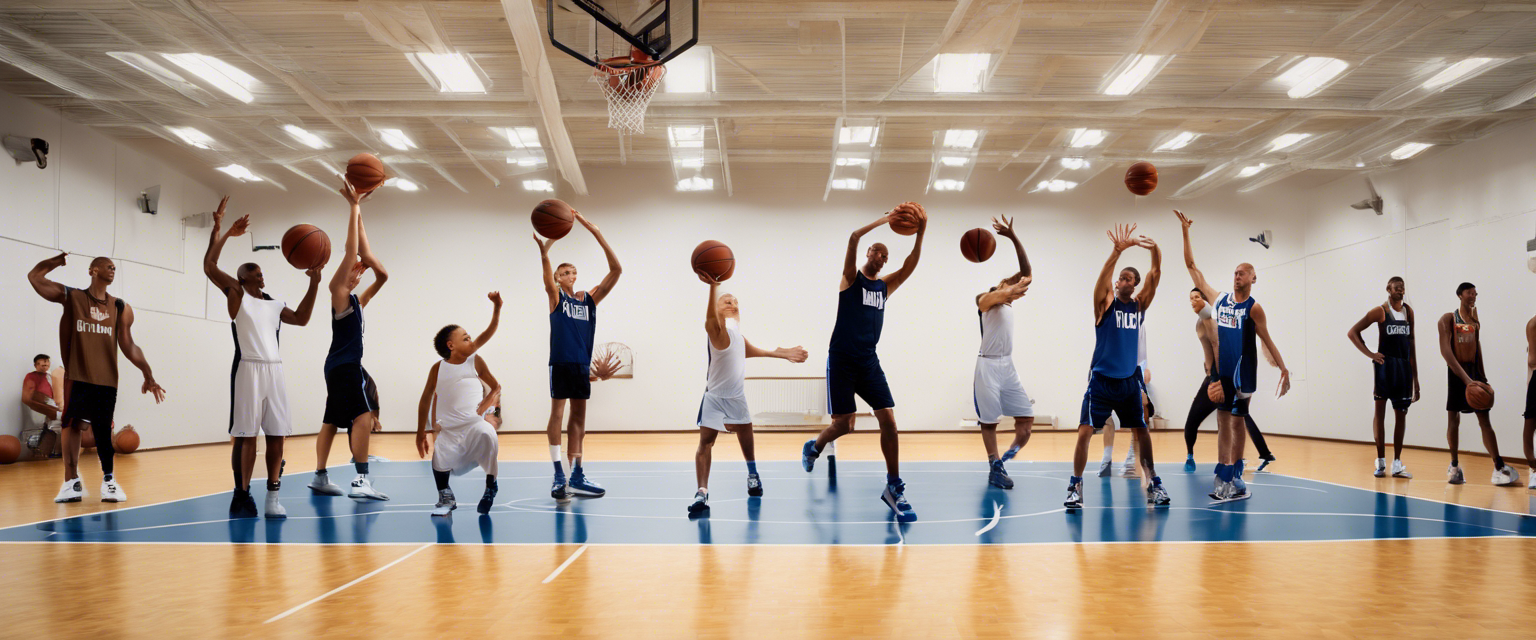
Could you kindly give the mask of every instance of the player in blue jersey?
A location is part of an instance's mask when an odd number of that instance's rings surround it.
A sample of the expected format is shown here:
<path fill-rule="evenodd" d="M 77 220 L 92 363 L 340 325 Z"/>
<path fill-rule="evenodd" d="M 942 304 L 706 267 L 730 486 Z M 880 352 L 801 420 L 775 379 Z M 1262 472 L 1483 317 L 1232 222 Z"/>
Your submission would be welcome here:
<path fill-rule="evenodd" d="M 388 496 L 374 489 L 369 478 L 368 448 L 378 406 L 376 389 L 362 365 L 364 327 L 363 310 L 388 279 L 388 273 L 371 250 L 362 220 L 360 204 L 373 192 L 358 194 L 351 184 L 344 181 L 341 193 L 350 205 L 347 237 L 342 260 L 329 284 L 333 337 L 324 366 L 327 393 L 322 429 L 317 439 L 317 471 L 310 487 L 315 493 L 325 495 L 342 495 L 344 490 L 329 481 L 326 464 L 336 430 L 347 430 L 357 475 L 345 494 L 355 500 L 389 500 Z M 370 269 L 374 270 L 375 280 L 360 296 L 353 293 L 360 284 L 363 274 Z"/>
<path fill-rule="evenodd" d="M 881 433 L 880 443 L 887 469 L 887 483 L 881 498 L 901 520 L 915 519 L 915 513 L 904 497 L 904 484 L 900 478 L 897 429 L 893 408 L 895 404 L 876 352 L 882 328 L 886 300 L 910 277 L 918 264 L 927 221 L 926 213 L 918 203 L 908 202 L 900 205 L 879 219 L 853 232 L 849 239 L 839 288 L 837 317 L 830 344 L 826 373 L 828 408 L 833 423 L 812 440 L 805 442 L 802 452 L 803 465 L 808 473 L 826 446 L 854 429 L 855 396 L 863 398 L 873 410 Z M 866 262 L 862 268 L 857 268 L 856 257 L 860 239 L 869 232 L 899 217 L 915 221 L 917 228 L 914 248 L 897 271 L 882 278 L 877 276 L 889 257 L 889 251 L 883 243 L 873 243 L 866 252 Z"/>
<path fill-rule="evenodd" d="M 555 240 L 542 241 L 535 235 L 541 254 L 543 282 L 548 301 L 550 336 L 549 376 L 552 405 L 547 431 L 551 458 L 555 468 L 551 496 L 557 500 L 566 500 L 571 494 L 595 497 L 604 496 L 605 489 L 585 476 L 581 462 L 585 429 L 586 404 L 591 391 L 593 353 L 597 305 L 612 291 L 623 271 L 620 263 L 598 227 L 574 210 L 575 219 L 592 234 L 605 253 L 609 271 L 600 283 L 590 291 L 577 292 L 574 288 L 577 277 L 577 268 L 566 262 L 552 270 L 548 250 Z M 569 434 L 567 450 L 561 451 L 561 421 L 567 400 L 572 408 L 567 425 Z"/>
<path fill-rule="evenodd" d="M 1250 496 L 1243 478 L 1243 454 L 1246 446 L 1244 418 L 1248 415 L 1250 398 L 1257 388 L 1257 363 L 1260 357 L 1255 340 L 1262 340 L 1267 357 L 1281 370 L 1277 397 L 1283 397 L 1290 388 L 1289 372 L 1277 347 L 1269 335 L 1265 311 L 1250 294 L 1257 277 L 1254 267 L 1247 263 L 1240 263 L 1234 272 L 1232 293 L 1221 293 L 1208 283 L 1194 261 L 1189 234 L 1192 221 L 1180 212 L 1175 211 L 1182 225 L 1185 263 L 1195 286 L 1206 299 L 1211 300 L 1217 332 L 1217 363 L 1213 376 L 1220 382 L 1224 401 L 1218 405 L 1218 460 L 1214 490 L 1210 497 L 1220 502 L 1245 499 Z"/>
<path fill-rule="evenodd" d="M 1103 428 L 1111 413 L 1118 417 L 1119 426 L 1134 432 L 1143 472 L 1150 479 L 1146 489 L 1147 503 L 1156 506 L 1169 506 L 1170 498 L 1154 468 L 1152 447 L 1144 412 L 1143 398 L 1144 384 L 1140 365 L 1140 328 L 1146 310 L 1153 301 L 1160 278 L 1161 249 L 1149 237 L 1132 238 L 1136 225 L 1118 225 L 1108 233 L 1114 248 L 1096 280 L 1093 295 L 1096 341 L 1089 384 L 1083 400 L 1074 459 L 1074 468 L 1064 506 L 1077 510 L 1083 506 L 1082 478 L 1092 436 Z M 1143 283 L 1139 272 L 1131 266 L 1121 269 L 1116 280 L 1111 280 L 1121 253 L 1134 246 L 1146 248 L 1151 254 L 1151 266 L 1139 295 L 1135 289 Z"/>

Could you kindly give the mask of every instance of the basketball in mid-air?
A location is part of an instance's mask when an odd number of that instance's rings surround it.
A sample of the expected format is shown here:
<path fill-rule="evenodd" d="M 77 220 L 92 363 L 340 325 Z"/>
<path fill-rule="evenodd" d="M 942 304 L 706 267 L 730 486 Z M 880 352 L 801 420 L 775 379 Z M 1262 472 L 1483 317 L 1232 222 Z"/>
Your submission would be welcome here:
<path fill-rule="evenodd" d="M 537 233 L 552 240 L 561 238 L 568 234 L 572 228 L 575 219 L 573 209 L 566 203 L 557 199 L 550 199 L 540 202 L 532 211 L 532 223 Z"/>
<path fill-rule="evenodd" d="M 963 256 L 969 261 L 976 263 L 984 262 L 992 256 L 996 248 L 996 241 L 991 232 L 983 228 L 976 228 L 966 232 L 962 236 L 960 246 Z"/>
<path fill-rule="evenodd" d="M 293 267 L 304 270 L 324 265 L 330 257 L 331 245 L 326 233 L 313 225 L 301 224 L 291 227 L 284 235 L 281 242 L 281 249 L 284 257 Z"/>
<path fill-rule="evenodd" d="M 734 270 L 734 256 L 729 247 L 722 243 L 712 240 L 706 240 L 698 245 L 692 253 L 691 264 L 694 271 L 717 282 L 722 282 L 730 278 Z"/>
<path fill-rule="evenodd" d="M 372 191 L 381 185 L 386 179 L 384 167 L 381 161 L 374 155 L 367 153 L 360 153 L 349 160 L 345 175 L 346 179 L 360 195 Z"/>
<path fill-rule="evenodd" d="M 1148 195 L 1156 189 L 1158 182 L 1158 172 L 1154 165 L 1149 162 L 1142 161 L 1134 164 L 1130 167 L 1125 176 L 1125 184 L 1129 191 L 1138 196 Z"/>

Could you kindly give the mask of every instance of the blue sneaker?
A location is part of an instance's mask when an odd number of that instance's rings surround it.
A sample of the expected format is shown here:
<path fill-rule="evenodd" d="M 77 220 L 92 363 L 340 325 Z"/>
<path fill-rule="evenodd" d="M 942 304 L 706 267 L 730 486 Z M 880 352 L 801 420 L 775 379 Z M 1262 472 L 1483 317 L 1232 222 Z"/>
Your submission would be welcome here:
<path fill-rule="evenodd" d="M 1066 509 L 1070 510 L 1081 509 L 1083 505 L 1082 488 L 1080 482 L 1070 483 L 1067 493 L 1067 497 L 1063 504 Z"/>
<path fill-rule="evenodd" d="M 1000 461 L 1005 463 L 1012 460 L 1016 456 L 1020 449 L 1019 448 L 1009 447 L 1000 457 Z"/>
<path fill-rule="evenodd" d="M 709 509 L 708 501 L 708 495 L 703 491 L 697 491 L 692 502 L 687 508 L 688 514 L 698 514 Z"/>
<path fill-rule="evenodd" d="M 1196 471 L 1196 463 L 1192 455 L 1189 455 L 1186 460 L 1183 467 L 1184 471 L 1188 473 L 1192 473 Z"/>
<path fill-rule="evenodd" d="M 551 497 L 557 500 L 568 500 L 570 495 L 565 477 L 563 473 L 556 471 L 551 490 Z"/>
<path fill-rule="evenodd" d="M 915 518 L 915 513 L 904 497 L 904 483 L 887 484 L 880 499 L 895 512 L 898 517 L 904 519 Z"/>
<path fill-rule="evenodd" d="M 811 472 L 814 466 L 815 460 L 819 457 L 820 453 L 815 449 L 815 438 L 806 442 L 802 449 L 802 463 L 806 472 Z"/>
<path fill-rule="evenodd" d="M 991 468 L 989 474 L 988 481 L 990 485 L 1003 489 L 1013 489 L 1014 483 L 1007 474 L 1002 461 L 998 460 L 991 463 Z"/>
<path fill-rule="evenodd" d="M 597 483 L 587 478 L 581 468 L 577 466 L 574 470 L 571 476 L 569 486 L 569 492 L 575 495 L 594 497 L 602 497 L 607 491 Z"/>
<path fill-rule="evenodd" d="M 761 480 L 759 475 L 755 473 L 751 473 L 748 475 L 747 486 L 749 496 L 755 497 L 759 497 L 763 495 L 763 489 Z"/>

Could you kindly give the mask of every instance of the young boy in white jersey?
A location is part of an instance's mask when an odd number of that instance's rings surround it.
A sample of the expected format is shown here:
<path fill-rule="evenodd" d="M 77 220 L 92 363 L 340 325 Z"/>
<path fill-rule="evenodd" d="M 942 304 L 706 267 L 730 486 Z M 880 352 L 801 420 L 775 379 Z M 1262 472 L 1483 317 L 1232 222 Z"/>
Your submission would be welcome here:
<path fill-rule="evenodd" d="M 498 403 L 501 389 L 484 360 L 476 354 L 493 336 L 498 326 L 502 300 L 498 291 L 487 294 L 493 305 L 493 316 L 487 328 L 474 339 L 461 326 L 449 324 L 438 331 L 433 340 L 434 349 L 443 359 L 432 366 L 419 404 L 416 443 L 419 455 L 425 458 L 430 449 L 432 456 L 432 470 L 439 498 L 432 512 L 432 516 L 447 516 L 457 507 L 455 497 L 449 485 L 449 475 L 463 475 L 478 465 L 486 472 L 486 487 L 476 510 L 482 514 L 488 513 L 498 492 L 497 475 L 498 440 L 495 430 L 483 417 Z M 429 443 L 427 436 L 429 420 L 437 437 Z M 489 388 L 489 392 L 483 391 L 482 383 Z"/>
<path fill-rule="evenodd" d="M 753 497 L 762 496 L 762 484 L 756 468 L 751 414 L 747 406 L 744 389 L 745 359 L 755 357 L 781 358 L 794 363 L 804 363 L 809 353 L 799 346 L 768 351 L 756 347 L 746 340 L 739 330 L 740 313 L 737 298 L 729 294 L 717 297 L 719 283 L 701 273 L 699 279 L 709 285 L 709 303 L 706 310 L 706 329 L 709 360 L 707 382 L 696 421 L 700 431 L 700 443 L 696 453 L 697 493 L 688 508 L 689 514 L 698 514 L 708 510 L 708 482 L 712 458 L 712 448 L 719 432 L 736 433 L 745 459 L 748 473 L 748 494 Z"/>
<path fill-rule="evenodd" d="M 988 484 L 1003 489 L 1012 489 L 1014 484 L 1004 468 L 1005 461 L 1012 459 L 1030 439 L 1034 417 L 1032 402 L 1019 380 L 1012 358 L 1013 332 L 1013 316 L 1012 303 L 1025 295 L 1032 281 L 1031 267 L 1021 243 L 1013 229 L 1013 220 L 993 218 L 993 227 L 997 234 L 1012 241 L 1019 263 L 1019 270 L 975 298 L 980 320 L 981 340 L 973 381 L 973 400 L 989 464 Z M 1004 416 L 1014 416 L 1014 438 L 1010 447 L 1000 455 L 997 446 L 997 428 Z"/>

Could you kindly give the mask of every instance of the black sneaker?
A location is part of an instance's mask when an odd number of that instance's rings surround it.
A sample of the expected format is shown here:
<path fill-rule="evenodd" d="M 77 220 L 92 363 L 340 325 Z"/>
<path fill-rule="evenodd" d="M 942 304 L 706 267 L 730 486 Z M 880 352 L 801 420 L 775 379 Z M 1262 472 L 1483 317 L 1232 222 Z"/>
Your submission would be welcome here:
<path fill-rule="evenodd" d="M 498 484 L 491 484 L 486 489 L 476 508 L 477 512 L 481 514 L 488 514 L 494 502 L 494 499 L 499 490 Z"/>

